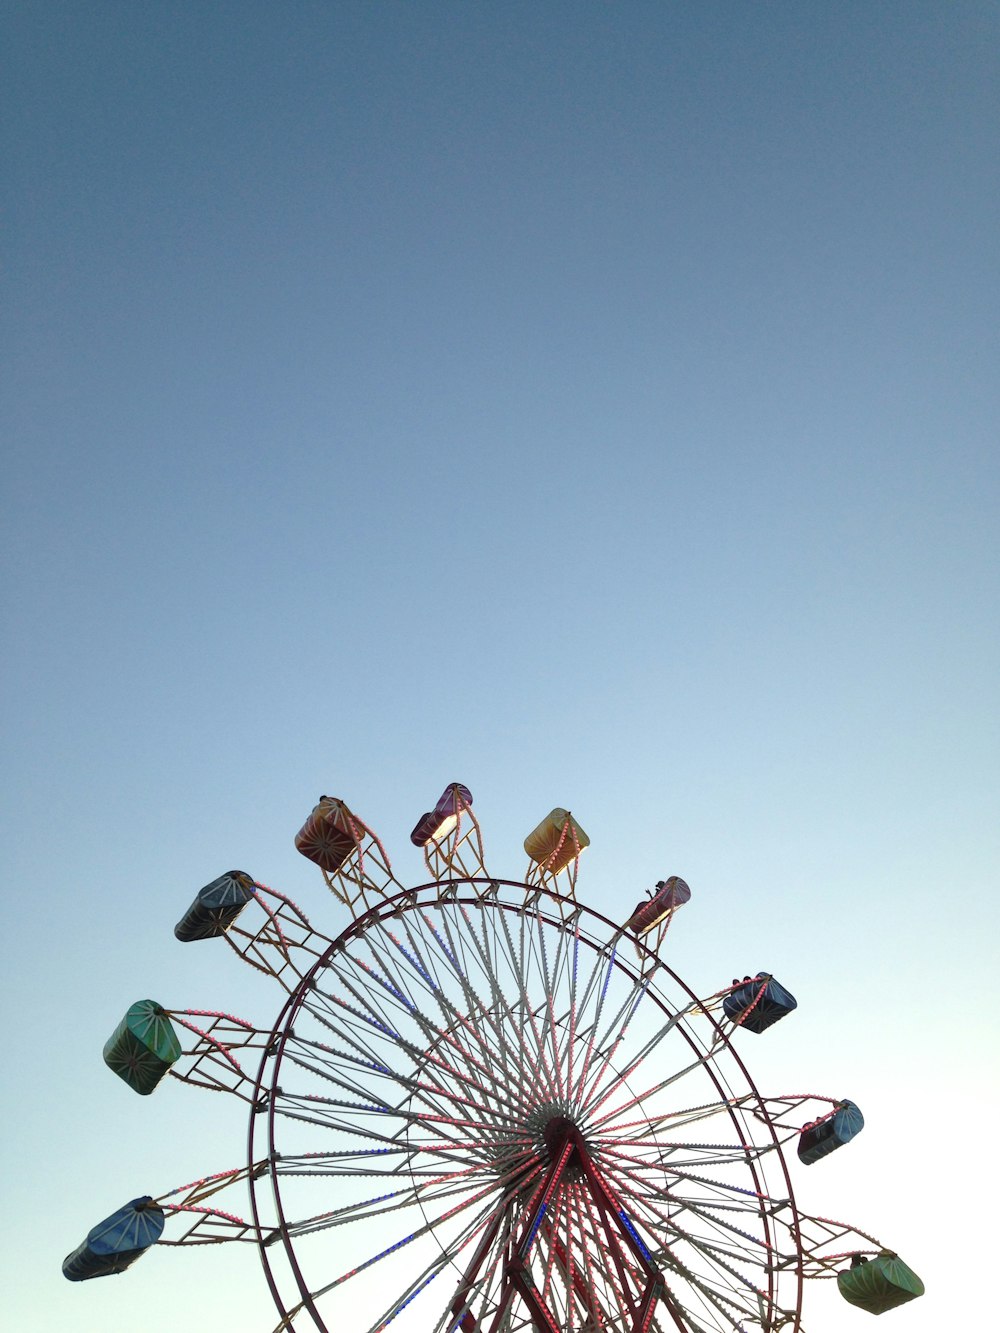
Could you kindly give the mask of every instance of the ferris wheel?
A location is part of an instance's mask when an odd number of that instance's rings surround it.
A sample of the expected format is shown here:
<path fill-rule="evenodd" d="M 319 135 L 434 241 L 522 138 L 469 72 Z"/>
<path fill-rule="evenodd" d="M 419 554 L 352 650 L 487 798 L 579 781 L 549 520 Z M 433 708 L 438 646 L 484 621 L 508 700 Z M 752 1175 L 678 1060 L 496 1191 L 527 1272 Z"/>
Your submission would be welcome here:
<path fill-rule="evenodd" d="M 148 999 L 133 1004 L 105 1047 L 105 1060 L 137 1093 L 149 1094 L 167 1076 L 242 1099 L 250 1117 L 247 1162 L 162 1195 L 137 1197 L 95 1226 L 62 1267 L 72 1281 L 121 1272 L 154 1245 L 249 1243 L 258 1245 L 281 1330 L 420 1330 L 424 1333 L 751 1333 L 801 1330 L 805 1279 L 833 1278 L 849 1303 L 876 1314 L 923 1294 L 921 1281 L 893 1251 L 848 1224 L 806 1216 L 796 1206 L 787 1149 L 794 1144 L 799 1167 L 812 1165 L 851 1140 L 865 1124 L 855 1102 L 811 1094 L 761 1095 L 742 1060 L 743 1049 L 797 1007 L 793 996 L 767 971 L 734 979 L 698 997 L 660 957 L 667 931 L 691 890 L 676 875 L 657 883 L 622 926 L 576 900 L 578 861 L 589 840 L 569 811 L 554 809 L 524 841 L 529 861 L 523 880 L 498 879 L 486 871 L 481 833 L 468 789 L 455 782 L 415 827 L 410 839 L 423 849 L 429 879 L 415 888 L 398 882 L 380 839 L 342 800 L 322 797 L 295 839 L 353 919 L 337 937 L 322 935 L 286 896 L 235 870 L 202 888 L 175 930 L 183 942 L 220 937 L 245 962 L 274 978 L 284 995 L 276 1021 L 265 1028 L 224 1013 L 170 1009 Z M 246 1216 L 221 1203 L 248 1187 Z"/>

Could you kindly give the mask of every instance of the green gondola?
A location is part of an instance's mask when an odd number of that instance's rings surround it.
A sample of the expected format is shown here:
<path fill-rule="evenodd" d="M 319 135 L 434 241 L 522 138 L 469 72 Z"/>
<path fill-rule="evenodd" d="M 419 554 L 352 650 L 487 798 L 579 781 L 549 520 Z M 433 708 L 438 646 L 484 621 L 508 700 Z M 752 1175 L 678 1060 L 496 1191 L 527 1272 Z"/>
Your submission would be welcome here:
<path fill-rule="evenodd" d="M 103 1056 L 106 1064 L 135 1091 L 141 1095 L 149 1095 L 182 1053 L 180 1042 L 165 1010 L 155 1001 L 143 1000 L 133 1004 L 104 1046 Z"/>
<path fill-rule="evenodd" d="M 850 1268 L 837 1273 L 838 1288 L 843 1298 L 853 1305 L 877 1315 L 903 1304 L 924 1294 L 924 1283 L 894 1252 L 884 1251 L 870 1261 L 859 1255 L 855 1257 Z"/>

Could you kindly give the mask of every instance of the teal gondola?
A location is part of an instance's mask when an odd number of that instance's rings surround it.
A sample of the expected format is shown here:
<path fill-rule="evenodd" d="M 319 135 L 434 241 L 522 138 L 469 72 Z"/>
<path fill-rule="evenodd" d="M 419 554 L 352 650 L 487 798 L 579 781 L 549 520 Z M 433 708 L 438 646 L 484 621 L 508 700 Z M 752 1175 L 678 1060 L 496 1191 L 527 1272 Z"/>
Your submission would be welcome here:
<path fill-rule="evenodd" d="M 164 1008 L 153 1000 L 142 1000 L 133 1004 L 104 1046 L 103 1057 L 106 1064 L 135 1091 L 141 1095 L 150 1095 L 182 1053 L 180 1042 Z"/>
<path fill-rule="evenodd" d="M 840 1101 L 835 1113 L 813 1124 L 805 1126 L 800 1135 L 797 1147 L 797 1154 L 800 1161 L 807 1165 L 814 1163 L 852 1140 L 864 1128 L 864 1118 L 858 1106 L 849 1100 Z"/>
<path fill-rule="evenodd" d="M 884 1251 L 870 1261 L 860 1255 L 855 1255 L 851 1267 L 838 1273 L 837 1278 L 838 1290 L 847 1302 L 870 1313 L 878 1315 L 923 1295 L 925 1290 L 922 1280 L 894 1252 Z"/>
<path fill-rule="evenodd" d="M 797 1007 L 797 1000 L 779 984 L 771 974 L 761 972 L 752 977 L 744 977 L 742 985 L 734 981 L 734 989 L 723 1000 L 723 1011 L 727 1017 L 751 1032 L 761 1033 L 792 1011 Z"/>
<path fill-rule="evenodd" d="M 225 934 L 255 893 L 255 882 L 247 873 L 239 870 L 232 870 L 214 880 L 199 891 L 194 900 L 174 929 L 175 937 L 184 942 L 217 937 Z"/>

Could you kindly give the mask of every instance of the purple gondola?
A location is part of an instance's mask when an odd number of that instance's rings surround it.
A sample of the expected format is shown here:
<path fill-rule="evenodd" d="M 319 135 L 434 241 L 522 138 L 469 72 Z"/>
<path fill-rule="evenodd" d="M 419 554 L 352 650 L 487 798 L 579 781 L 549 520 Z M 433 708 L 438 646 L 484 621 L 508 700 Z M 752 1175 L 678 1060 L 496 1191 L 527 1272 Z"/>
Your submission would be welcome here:
<path fill-rule="evenodd" d="M 640 900 L 626 924 L 626 928 L 631 929 L 641 935 L 647 933 L 680 906 L 689 901 L 691 897 L 691 890 L 685 881 L 677 876 L 670 876 L 667 880 L 658 882 L 651 898 Z"/>
<path fill-rule="evenodd" d="M 468 788 L 458 783 L 452 783 L 446 788 L 433 809 L 421 816 L 410 835 L 411 842 L 417 847 L 426 847 L 429 843 L 441 841 L 456 825 L 462 810 L 471 806 L 473 802 L 472 795 Z"/>

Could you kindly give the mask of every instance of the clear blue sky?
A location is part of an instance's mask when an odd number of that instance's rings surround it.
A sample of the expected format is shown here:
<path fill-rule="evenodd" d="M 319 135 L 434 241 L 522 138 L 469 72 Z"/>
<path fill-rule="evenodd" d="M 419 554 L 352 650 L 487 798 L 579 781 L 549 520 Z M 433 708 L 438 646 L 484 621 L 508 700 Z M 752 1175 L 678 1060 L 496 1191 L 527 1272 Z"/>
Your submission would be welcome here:
<path fill-rule="evenodd" d="M 70 1287 L 58 1265 L 91 1225 L 124 1201 L 242 1161 L 240 1111 L 175 1085 L 142 1103 L 101 1065 L 101 1043 L 135 998 L 271 1017 L 278 997 L 211 946 L 179 946 L 171 928 L 196 888 L 234 864 L 287 891 L 331 931 L 345 923 L 290 839 L 320 790 L 347 797 L 418 875 L 405 834 L 449 779 L 472 787 L 499 873 L 520 872 L 522 837 L 553 804 L 571 806 L 593 839 L 580 894 L 614 916 L 664 873 L 685 874 L 695 895 L 671 935 L 671 962 L 697 989 L 767 966 L 800 997 L 800 1013 L 747 1054 L 762 1085 L 852 1096 L 869 1117 L 864 1136 L 803 1183 L 807 1207 L 857 1222 L 900 1250 L 928 1282 L 928 1297 L 891 1317 L 907 1333 L 979 1328 L 994 1297 L 973 1287 L 991 1257 L 988 1133 L 997 1106 L 998 428 L 1000 6 L 994 0 L 734 3 L 8 3 L 4 24 L 4 562 L 7 791 L 2 809 L 7 891 L 4 1309 L 13 1326 L 86 1333 L 268 1333 L 272 1311 L 253 1253 L 155 1251 L 123 1279 Z M 866 1317 L 819 1301 L 809 1333 L 848 1333 Z"/>

